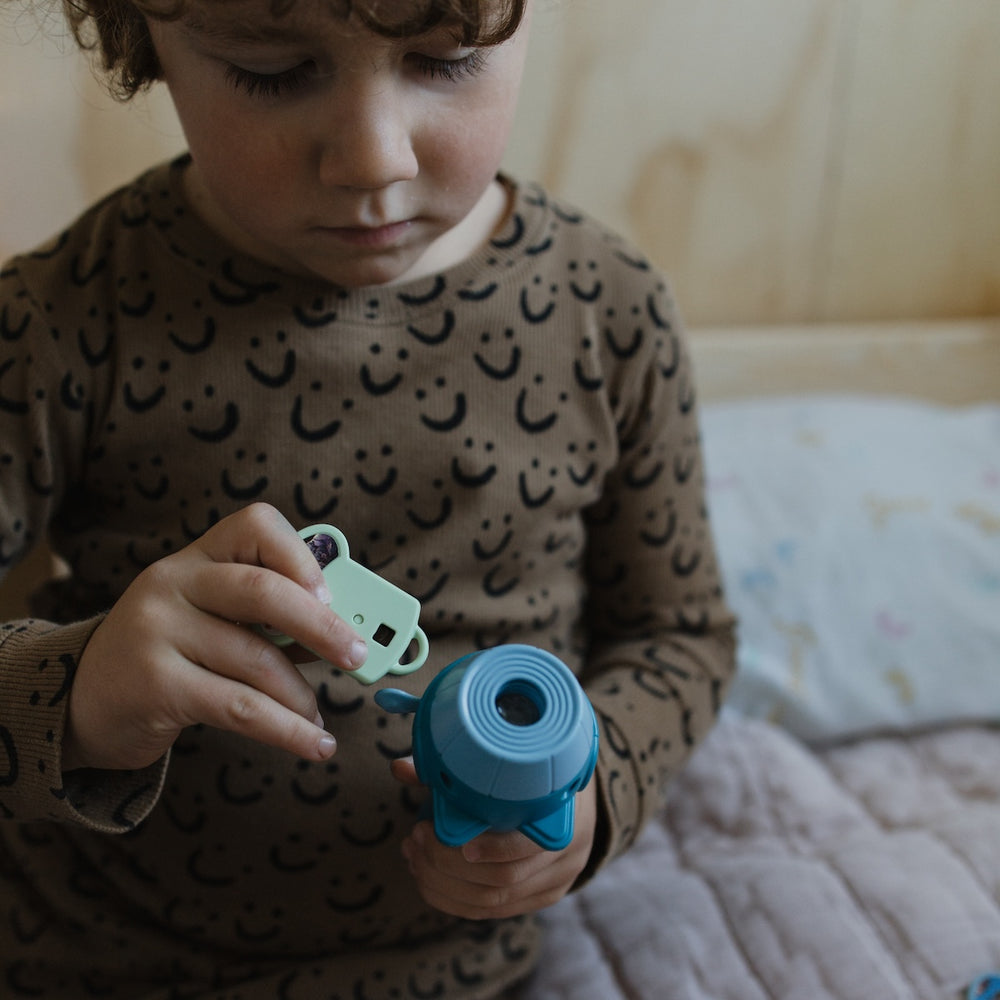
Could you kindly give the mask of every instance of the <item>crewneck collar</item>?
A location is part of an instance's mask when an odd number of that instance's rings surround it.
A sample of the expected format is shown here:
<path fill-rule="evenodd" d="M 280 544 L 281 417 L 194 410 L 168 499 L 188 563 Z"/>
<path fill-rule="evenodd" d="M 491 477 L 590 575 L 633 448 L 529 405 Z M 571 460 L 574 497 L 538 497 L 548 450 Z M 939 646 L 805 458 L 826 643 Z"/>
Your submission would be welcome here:
<path fill-rule="evenodd" d="M 497 235 L 458 265 L 412 282 L 345 289 L 315 277 L 287 273 L 242 252 L 208 226 L 192 206 L 184 190 L 183 173 L 192 160 L 185 154 L 150 171 L 138 181 L 138 196 L 148 210 L 169 253 L 187 266 L 231 286 L 234 296 L 242 290 L 282 297 L 292 306 L 319 314 L 334 311 L 341 319 L 391 323 L 429 311 L 439 311 L 448 297 L 466 301 L 486 296 L 491 286 L 513 268 L 530 266 L 530 248 L 544 243 L 548 202 L 542 191 L 534 185 L 520 185 L 505 175 L 498 177 L 512 193 L 512 209 Z"/>

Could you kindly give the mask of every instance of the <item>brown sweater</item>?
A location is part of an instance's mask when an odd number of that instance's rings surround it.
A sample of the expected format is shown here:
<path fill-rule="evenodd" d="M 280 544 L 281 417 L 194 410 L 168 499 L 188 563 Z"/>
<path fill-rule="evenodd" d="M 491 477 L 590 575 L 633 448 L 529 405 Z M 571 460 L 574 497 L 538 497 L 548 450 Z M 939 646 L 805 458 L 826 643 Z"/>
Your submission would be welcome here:
<path fill-rule="evenodd" d="M 346 291 L 276 271 L 240 255 L 202 226 L 181 193 L 182 157 L 108 197 L 50 244 L 7 263 L 0 282 L 0 569 L 47 535 L 73 576 L 37 595 L 34 620 L 5 623 L 0 631 L 0 980 L 6 996 L 109 997 L 184 997 L 490 997 L 529 971 L 536 949 L 536 920 L 468 923 L 429 909 L 416 892 L 398 847 L 414 821 L 420 798 L 391 779 L 387 761 L 409 750 L 409 720 L 381 712 L 369 689 L 322 663 L 303 666 L 340 750 L 328 764 L 308 763 L 209 727 L 186 730 L 167 759 L 141 773 L 61 772 L 60 748 L 74 664 L 99 618 L 142 567 L 190 542 L 219 518 L 253 501 L 267 500 L 298 526 L 328 520 L 346 533 L 353 557 L 419 598 L 432 652 L 421 671 L 385 682 L 419 693 L 438 670 L 468 651 L 514 640 L 551 649 L 580 674 L 598 715 L 600 834 L 587 878 L 631 844 L 689 753 L 711 726 L 733 668 L 733 621 L 725 604 L 706 514 L 692 372 L 678 320 L 665 280 L 635 250 L 534 187 L 517 188 L 514 214 L 494 242 L 449 272 L 408 285 Z"/>

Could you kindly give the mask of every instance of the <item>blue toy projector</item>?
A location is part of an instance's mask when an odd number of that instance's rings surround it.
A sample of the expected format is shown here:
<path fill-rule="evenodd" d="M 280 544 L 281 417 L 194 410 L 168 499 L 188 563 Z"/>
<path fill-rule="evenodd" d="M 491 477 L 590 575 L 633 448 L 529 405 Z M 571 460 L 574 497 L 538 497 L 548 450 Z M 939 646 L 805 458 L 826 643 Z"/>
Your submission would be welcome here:
<path fill-rule="evenodd" d="M 460 846 L 486 830 L 519 830 L 547 850 L 562 850 L 573 838 L 575 794 L 589 782 L 596 764 L 598 735 L 595 713 L 576 677 L 555 655 L 528 645 L 510 644 L 467 655 L 452 663 L 433 679 L 421 699 L 392 687 L 378 691 L 374 699 L 386 711 L 400 714 L 413 712 L 413 755 L 418 778 L 431 788 L 435 833 L 444 845 Z"/>

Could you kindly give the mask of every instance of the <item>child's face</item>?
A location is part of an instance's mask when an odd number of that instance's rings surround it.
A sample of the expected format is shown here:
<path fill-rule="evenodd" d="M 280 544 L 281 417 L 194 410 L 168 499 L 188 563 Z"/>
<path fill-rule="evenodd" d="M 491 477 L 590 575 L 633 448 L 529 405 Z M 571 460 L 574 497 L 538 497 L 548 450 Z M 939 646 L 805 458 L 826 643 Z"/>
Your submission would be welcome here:
<path fill-rule="evenodd" d="M 415 38 L 387 39 L 364 28 L 354 16 L 348 22 L 330 14 L 326 0 L 299 0 L 288 14 L 274 19 L 265 0 L 197 0 L 178 22 L 149 21 L 150 32 L 194 160 L 185 183 L 207 221 L 247 252 L 288 271 L 317 275 L 340 286 L 355 287 L 417 277 L 457 261 L 486 239 L 497 220 L 497 191 L 494 183 L 514 113 L 526 45 L 527 23 L 508 41 L 494 48 L 464 49 L 447 26 Z M 410 0 L 388 0 L 405 16 Z"/>

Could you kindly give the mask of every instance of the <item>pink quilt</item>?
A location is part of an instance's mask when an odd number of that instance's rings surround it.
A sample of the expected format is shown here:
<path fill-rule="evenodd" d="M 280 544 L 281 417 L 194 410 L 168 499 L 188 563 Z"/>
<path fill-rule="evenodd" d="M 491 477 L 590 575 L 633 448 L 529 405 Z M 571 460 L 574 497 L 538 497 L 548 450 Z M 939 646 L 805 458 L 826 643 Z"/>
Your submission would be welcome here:
<path fill-rule="evenodd" d="M 939 1000 L 964 997 L 972 980 L 1000 967 L 1000 728 L 965 725 L 903 735 L 863 738 L 814 751 L 780 728 L 727 714 L 700 749 L 676 784 L 663 818 L 645 831 L 639 843 L 583 890 L 546 912 L 549 936 L 541 968 L 523 993 L 523 1000 Z"/>

